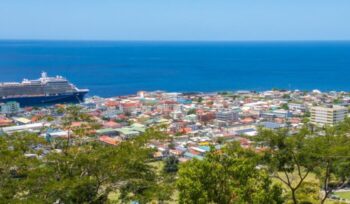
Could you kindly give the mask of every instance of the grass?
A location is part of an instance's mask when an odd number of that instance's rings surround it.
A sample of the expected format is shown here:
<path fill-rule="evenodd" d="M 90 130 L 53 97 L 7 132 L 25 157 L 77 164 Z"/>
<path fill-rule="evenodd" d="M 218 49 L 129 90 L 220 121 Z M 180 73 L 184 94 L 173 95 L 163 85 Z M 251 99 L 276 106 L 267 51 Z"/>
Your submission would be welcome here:
<path fill-rule="evenodd" d="M 159 175 L 163 169 L 164 165 L 164 162 L 162 161 L 154 161 L 156 162 L 151 162 L 150 165 L 155 168 L 156 168 L 156 171 Z"/>
<path fill-rule="evenodd" d="M 350 200 L 350 191 L 345 191 L 347 192 L 335 192 L 334 194 L 340 197 L 341 198 Z"/>
<path fill-rule="evenodd" d="M 318 192 L 319 189 L 318 184 L 319 186 L 319 180 L 315 174 L 311 173 L 306 177 L 306 178 L 304 182 L 312 185 L 312 183 Z M 311 203 L 319 203 L 319 200 L 317 199 L 318 193 L 311 195 L 307 195 L 307 197 L 302 198 L 303 200 L 305 199 Z M 350 191 L 348 192 L 342 192 L 334 193 L 337 195 L 341 198 L 348 199 L 350 200 Z M 286 191 L 284 192 L 289 192 L 289 188 L 282 182 L 279 179 L 273 178 L 273 182 L 276 183 L 281 184 L 282 188 Z M 332 200 L 331 199 L 327 199 L 325 203 L 328 204 L 339 204 L 344 202 Z M 299 180 L 296 172 L 292 175 L 294 183 L 293 181 L 294 187 L 295 185 Z M 279 176 L 284 179 L 286 179 L 285 175 L 283 173 L 279 173 Z M 297 196 L 300 198 L 300 195 Z M 302 190 L 302 189 L 303 188 L 299 189 Z M 313 197 L 315 198 L 310 198 Z"/>
<path fill-rule="evenodd" d="M 159 174 L 161 174 L 164 166 L 164 162 L 162 161 L 154 161 L 156 162 L 151 162 L 150 165 L 156 169 L 156 173 Z M 120 196 L 119 192 L 112 192 L 108 197 L 109 204 L 110 203 L 114 203 L 118 204 L 120 203 L 119 196 Z M 178 203 L 178 192 L 176 189 L 173 195 L 171 201 L 167 201 L 164 203 L 169 204 L 174 204 Z M 158 203 L 155 201 L 151 202 L 149 203 Z"/>
<path fill-rule="evenodd" d="M 109 194 L 108 197 L 108 203 L 112 203 L 115 204 L 120 203 L 119 198 L 120 194 L 119 196 L 119 192 L 113 192 Z"/>
<path fill-rule="evenodd" d="M 304 182 L 313 183 L 319 183 L 319 181 L 315 174 L 311 173 L 309 173 L 309 174 L 306 178 Z M 299 178 L 296 171 L 291 175 L 291 179 L 294 186 L 296 185 L 299 180 Z M 281 184 L 284 189 L 289 190 L 286 184 L 283 183 L 283 182 L 276 178 L 273 178 L 272 180 L 277 183 Z M 279 175 L 283 180 L 287 180 L 285 174 L 281 172 Z"/>
<path fill-rule="evenodd" d="M 319 184 L 318 186 L 319 181 L 315 174 L 309 173 L 309 174 L 305 179 L 303 185 L 298 189 L 297 194 L 297 198 L 301 201 L 312 203 L 319 203 L 318 198 L 319 200 Z M 291 199 L 290 190 L 288 186 L 278 179 L 277 178 L 273 178 L 273 182 L 276 183 L 280 184 L 284 190 L 284 195 L 288 198 L 286 199 Z M 295 186 L 299 183 L 300 179 L 297 173 L 297 171 L 296 171 L 291 174 L 288 174 L 290 181 L 292 182 L 293 186 Z M 278 176 L 282 178 L 282 179 L 286 181 L 287 179 L 284 173 L 280 172 Z"/>

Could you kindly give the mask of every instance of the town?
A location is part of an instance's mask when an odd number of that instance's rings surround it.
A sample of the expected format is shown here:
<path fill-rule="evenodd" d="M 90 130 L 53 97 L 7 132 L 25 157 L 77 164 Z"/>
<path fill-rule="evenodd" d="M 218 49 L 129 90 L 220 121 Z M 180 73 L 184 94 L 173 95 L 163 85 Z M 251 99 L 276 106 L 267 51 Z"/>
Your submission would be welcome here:
<path fill-rule="evenodd" d="M 266 202 L 284 203 L 289 200 L 296 204 L 300 200 L 312 203 L 330 201 L 348 203 L 349 185 L 349 129 L 348 111 L 350 103 L 350 94 L 345 92 L 298 91 L 272 89 L 274 90 L 260 92 L 248 91 L 227 91 L 211 93 L 184 93 L 157 91 L 140 91 L 133 95 L 104 98 L 95 96 L 86 98 L 85 102 L 78 104 L 58 104 L 42 106 L 24 107 L 14 101 L 0 103 L 0 143 L 2 147 L 0 164 L 5 171 L 1 174 L 4 178 L 2 186 L 12 185 L 20 178 L 21 183 L 17 183 L 15 189 L 28 189 L 21 193 L 3 190 L 0 194 L 3 199 L 25 201 L 29 199 L 41 200 L 48 196 L 54 202 L 91 202 L 95 199 L 102 199 L 101 203 L 108 202 L 121 202 L 141 203 L 159 200 L 155 203 L 190 203 L 202 198 L 205 194 L 193 197 L 198 194 L 210 192 L 210 188 L 205 186 L 209 182 L 216 186 L 226 176 L 231 177 L 224 185 L 231 186 L 240 190 L 243 186 L 251 189 L 255 193 L 243 192 L 236 199 L 262 199 L 257 192 L 264 192 Z M 208 198 L 204 203 L 213 199 L 217 203 L 231 193 L 224 193 Z M 244 179 L 239 184 L 231 185 L 230 180 Z M 244 168 L 248 173 L 248 181 L 239 168 Z M 200 182 L 201 188 L 192 191 L 196 182 Z M 52 185 L 63 186 L 46 191 Z M 257 184 L 249 186 L 249 178 Z M 69 183 L 73 179 L 78 179 L 75 184 Z M 225 204 L 232 198 L 227 197 Z M 38 186 L 38 193 L 33 186 Z M 71 190 L 78 193 L 69 194 Z M 86 189 L 89 184 L 92 188 Z M 94 196 L 83 195 L 87 193 Z"/>
<path fill-rule="evenodd" d="M 219 149 L 224 142 L 238 141 L 242 147 L 250 147 L 252 138 L 256 135 L 259 128 L 273 129 L 288 128 L 290 134 L 295 133 L 306 124 L 310 124 L 316 127 L 331 126 L 342 121 L 347 117 L 350 100 L 349 92 L 323 92 L 316 90 L 310 92 L 281 90 L 273 90 L 261 92 L 244 91 L 207 93 L 174 93 L 159 91 L 150 92 L 140 91 L 135 95 L 121 96 L 108 98 L 94 97 L 87 98 L 85 102 L 80 104 L 82 111 L 93 117 L 99 125 L 94 134 L 96 140 L 109 145 L 117 145 L 124 140 L 136 137 L 150 127 L 157 125 L 165 125 L 166 131 L 172 138 L 171 143 L 165 143 L 155 142 L 150 145 L 158 150 L 153 156 L 160 159 L 173 154 L 182 162 L 193 158 L 202 159 L 205 153 L 209 151 L 211 145 Z M 37 133 L 46 139 L 65 138 L 70 135 L 69 131 L 62 128 L 62 114 L 58 110 L 66 105 L 59 104 L 45 107 L 27 107 L 21 108 L 19 103 L 14 102 L 1 103 L 0 132 L 4 134 L 10 134 L 25 131 Z M 83 122 L 75 121 L 72 126 L 80 127 Z"/>

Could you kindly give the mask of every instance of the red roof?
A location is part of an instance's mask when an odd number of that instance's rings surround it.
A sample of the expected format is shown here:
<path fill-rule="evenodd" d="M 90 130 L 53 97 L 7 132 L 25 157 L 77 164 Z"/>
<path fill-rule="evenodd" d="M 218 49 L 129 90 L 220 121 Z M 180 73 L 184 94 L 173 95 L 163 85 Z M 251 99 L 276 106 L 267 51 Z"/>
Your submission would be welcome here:
<path fill-rule="evenodd" d="M 255 120 L 250 117 L 246 118 L 245 118 L 240 122 L 245 123 L 250 123 L 255 122 L 253 121 Z"/>
<path fill-rule="evenodd" d="M 9 119 L 4 117 L 0 117 L 0 126 L 6 126 L 11 124 L 12 122 L 13 121 Z"/>
<path fill-rule="evenodd" d="M 164 101 L 161 103 L 166 104 L 170 104 L 168 105 L 173 104 L 177 104 L 177 102 L 173 101 Z"/>
<path fill-rule="evenodd" d="M 139 105 L 139 103 L 135 102 L 126 102 L 128 103 L 123 103 L 122 104 L 121 103 L 122 107 L 127 108 L 138 107 Z"/>
<path fill-rule="evenodd" d="M 116 101 L 114 101 L 108 100 L 105 105 L 109 107 L 114 107 L 119 105 L 120 104 Z"/>
<path fill-rule="evenodd" d="M 122 126 L 118 123 L 113 121 L 109 121 L 107 122 L 106 122 L 102 125 L 109 128 L 117 128 Z"/>
<path fill-rule="evenodd" d="M 299 118 L 291 118 L 290 121 L 292 124 L 296 124 L 301 122 L 301 119 Z"/>
<path fill-rule="evenodd" d="M 100 136 L 99 139 L 101 141 L 108 144 L 115 145 L 119 144 L 119 141 L 115 139 L 108 136 Z"/>
<path fill-rule="evenodd" d="M 117 117 L 117 118 L 122 119 L 126 119 L 127 117 L 123 114 L 119 114 Z"/>
<path fill-rule="evenodd" d="M 72 122 L 71 125 L 71 127 L 78 127 L 82 126 L 83 122 Z"/>

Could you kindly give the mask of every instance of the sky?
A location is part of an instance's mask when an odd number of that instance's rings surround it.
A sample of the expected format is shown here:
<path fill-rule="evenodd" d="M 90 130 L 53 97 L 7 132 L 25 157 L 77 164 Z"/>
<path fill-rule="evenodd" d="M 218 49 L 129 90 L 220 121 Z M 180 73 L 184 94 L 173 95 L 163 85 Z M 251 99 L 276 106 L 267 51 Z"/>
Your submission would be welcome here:
<path fill-rule="evenodd" d="M 304 40 L 350 40 L 350 0 L 0 0 L 0 39 L 26 39 L 49 40 L 109 40 L 132 41 L 136 40 L 145 41 L 215 41 Z"/>

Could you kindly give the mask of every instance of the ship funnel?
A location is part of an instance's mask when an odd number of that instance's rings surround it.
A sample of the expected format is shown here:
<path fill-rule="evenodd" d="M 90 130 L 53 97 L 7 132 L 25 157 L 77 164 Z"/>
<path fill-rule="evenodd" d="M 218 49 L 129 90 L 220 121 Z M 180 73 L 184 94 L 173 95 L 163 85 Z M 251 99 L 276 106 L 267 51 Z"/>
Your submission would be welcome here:
<path fill-rule="evenodd" d="M 42 72 L 41 74 L 41 78 L 47 78 L 47 73 L 46 72 Z"/>

